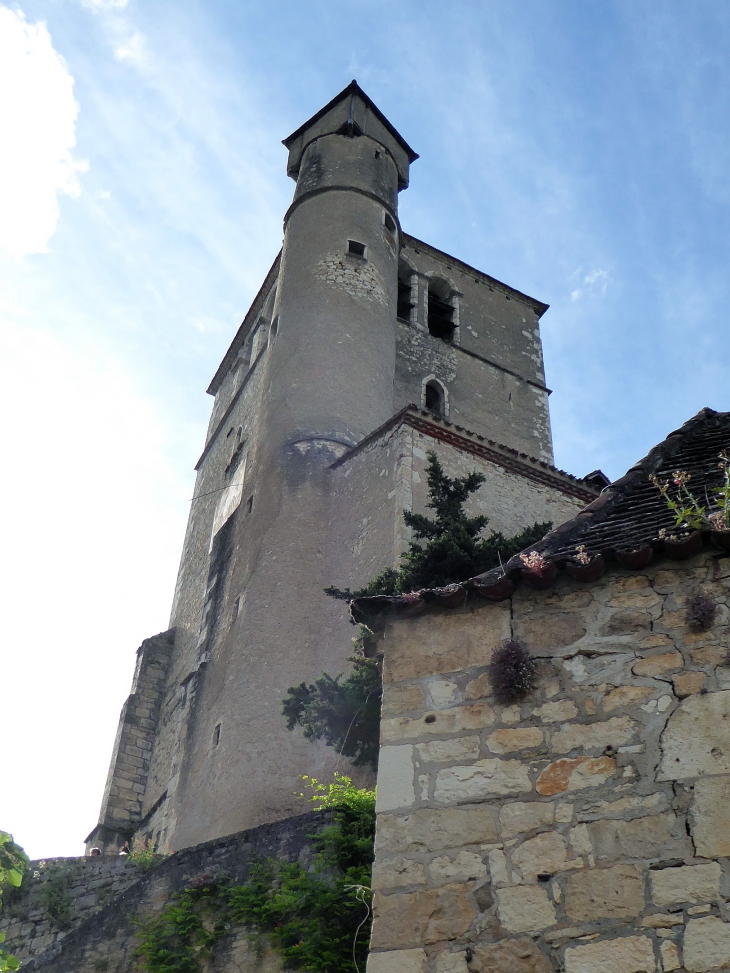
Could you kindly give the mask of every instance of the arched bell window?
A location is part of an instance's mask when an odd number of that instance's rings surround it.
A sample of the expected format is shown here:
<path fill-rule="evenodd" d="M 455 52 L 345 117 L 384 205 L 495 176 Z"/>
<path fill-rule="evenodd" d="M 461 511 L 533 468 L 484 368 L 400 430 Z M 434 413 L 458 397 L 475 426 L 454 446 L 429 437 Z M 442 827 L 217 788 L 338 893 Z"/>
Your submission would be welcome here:
<path fill-rule="evenodd" d="M 422 407 L 436 415 L 442 417 L 448 416 L 448 394 L 444 385 L 432 375 L 423 381 L 422 390 Z"/>

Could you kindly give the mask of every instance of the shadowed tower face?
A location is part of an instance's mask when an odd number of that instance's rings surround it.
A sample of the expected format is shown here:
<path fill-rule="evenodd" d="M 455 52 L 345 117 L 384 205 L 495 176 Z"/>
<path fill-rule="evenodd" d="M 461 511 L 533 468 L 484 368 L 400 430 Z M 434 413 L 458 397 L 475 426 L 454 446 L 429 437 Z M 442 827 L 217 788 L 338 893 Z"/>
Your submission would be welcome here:
<path fill-rule="evenodd" d="M 593 495 L 588 487 L 554 470 L 538 323 L 547 306 L 402 233 L 397 212 L 398 192 L 407 187 L 414 152 L 355 82 L 284 141 L 296 190 L 285 220 L 284 245 L 210 386 L 215 402 L 192 503 L 169 631 L 142 644 L 131 698 L 122 714 L 99 824 L 87 841 L 108 848 L 133 834 L 172 850 L 297 813 L 302 773 L 325 778 L 334 769 L 353 772 L 345 759 L 286 730 L 280 706 L 289 686 L 346 670 L 353 633 L 341 604 L 323 595 L 328 583 L 360 585 L 396 562 L 409 540 L 402 511 L 424 508 L 426 450 L 434 448 L 450 475 L 479 468 L 488 475 L 488 489 L 473 501 L 495 528 L 510 532 L 536 520 L 562 520 Z M 370 773 L 359 768 L 354 775 L 364 783 Z"/>

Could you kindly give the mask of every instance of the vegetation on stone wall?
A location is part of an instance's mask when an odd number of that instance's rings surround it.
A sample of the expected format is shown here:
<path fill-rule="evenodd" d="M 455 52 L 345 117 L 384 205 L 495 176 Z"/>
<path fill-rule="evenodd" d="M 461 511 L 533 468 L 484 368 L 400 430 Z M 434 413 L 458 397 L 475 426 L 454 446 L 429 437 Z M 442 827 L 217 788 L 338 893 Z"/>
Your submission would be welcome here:
<path fill-rule="evenodd" d="M 201 876 L 178 895 L 157 918 L 140 921 L 138 955 L 148 973 L 200 973 L 200 959 L 211 955 L 214 945 L 240 927 L 248 927 L 259 950 L 265 941 L 283 956 L 287 969 L 337 973 L 364 973 L 370 930 L 371 868 L 374 855 L 375 792 L 354 787 L 350 779 L 336 774 L 334 782 L 326 786 L 311 778 L 304 778 L 314 793 L 311 799 L 318 808 L 332 812 L 332 823 L 310 837 L 315 856 L 309 864 L 271 860 L 256 862 L 247 883 L 240 885 L 209 875 Z"/>
<path fill-rule="evenodd" d="M 330 587 L 324 590 L 333 597 L 347 599 L 378 594 L 396 594 L 463 581 L 509 560 L 512 556 L 543 537 L 552 527 L 551 523 L 536 523 L 508 540 L 501 532 L 492 532 L 486 537 L 480 536 L 488 522 L 487 516 L 468 517 L 464 511 L 466 500 L 486 479 L 477 471 L 463 478 L 450 478 L 444 472 L 434 452 L 428 452 L 428 508 L 435 512 L 435 519 L 405 511 L 405 518 L 415 536 L 398 570 L 388 569 L 359 591 Z M 382 679 L 379 660 L 367 656 L 367 641 L 373 634 L 361 626 L 356 655 L 349 657 L 354 667 L 348 676 L 323 674 L 313 683 L 290 687 L 282 704 L 288 730 L 301 726 L 307 739 L 323 739 L 339 753 L 351 758 L 355 765 L 370 765 L 377 770 Z M 423 546 L 416 540 L 426 540 Z"/>
<path fill-rule="evenodd" d="M 408 511 L 403 512 L 406 523 L 412 530 L 415 540 L 411 541 L 398 570 L 387 569 L 362 589 L 353 591 L 332 586 L 324 590 L 333 597 L 345 599 L 379 594 L 392 595 L 464 581 L 504 563 L 515 554 L 542 538 L 553 527 L 550 522 L 536 523 L 509 539 L 503 533 L 492 531 L 487 537 L 480 536 L 488 523 L 487 516 L 468 517 L 463 509 L 466 501 L 485 481 L 485 475 L 474 472 L 463 478 L 450 478 L 444 472 L 434 451 L 429 451 L 427 468 L 428 500 L 425 506 L 436 513 L 434 519 Z"/>
<path fill-rule="evenodd" d="M 14 842 L 12 836 L 6 832 L 0 831 L 0 905 L 2 898 L 2 893 L 7 887 L 14 888 L 20 888 L 24 872 L 28 869 L 29 860 L 22 848 Z M 17 958 L 0 947 L 0 971 L 17 970 L 20 964 Z M 0 944 L 5 940 L 5 933 L 0 931 Z"/>
<path fill-rule="evenodd" d="M 537 666 L 526 647 L 517 639 L 511 638 L 504 641 L 502 645 L 495 651 L 488 667 L 489 680 L 496 699 L 503 703 L 513 703 L 524 698 L 536 687 Z"/>
<path fill-rule="evenodd" d="M 283 702 L 283 711 L 289 731 L 298 725 L 303 728 L 305 739 L 323 739 L 339 753 L 349 757 L 356 766 L 368 765 L 377 768 L 379 728 L 382 691 L 382 678 L 379 659 L 367 657 L 365 647 L 373 638 L 368 629 L 361 627 L 359 636 L 353 640 L 357 652 L 347 660 L 353 664 L 352 672 L 345 679 L 341 673 L 335 678 L 324 672 L 313 684 L 304 684 L 289 688 L 287 697 Z"/>

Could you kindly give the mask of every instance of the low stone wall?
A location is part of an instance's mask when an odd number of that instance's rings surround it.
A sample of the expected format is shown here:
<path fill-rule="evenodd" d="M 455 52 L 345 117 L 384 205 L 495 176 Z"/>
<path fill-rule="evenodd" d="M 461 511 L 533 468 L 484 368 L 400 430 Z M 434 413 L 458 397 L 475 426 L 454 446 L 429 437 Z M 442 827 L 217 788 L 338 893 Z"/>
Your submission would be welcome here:
<path fill-rule="evenodd" d="M 639 574 L 612 567 L 602 580 L 587 586 L 563 577 L 546 593 L 520 587 L 509 601 L 468 610 L 438 611 L 386 627 L 382 744 L 378 785 L 374 927 L 368 973 L 551 973 L 633 973 L 682 969 L 694 973 L 730 968 L 730 559 L 707 551 L 687 562 L 662 562 Z M 498 705 L 491 694 L 487 667 L 495 648 L 510 635 L 521 638 L 539 663 L 538 689 L 520 705 Z M 719 602 L 715 623 L 709 631 L 691 631 L 686 624 L 685 599 L 700 588 Z"/>
<path fill-rule="evenodd" d="M 145 874 L 132 876 L 133 863 L 94 858 L 69 860 L 80 875 L 87 878 L 86 890 L 76 898 L 79 905 L 87 898 L 89 907 L 99 910 L 82 920 L 65 935 L 53 934 L 42 953 L 30 948 L 34 939 L 25 940 L 24 927 L 7 946 L 17 954 L 31 957 L 22 967 L 24 973 L 100 973 L 129 973 L 140 968 L 135 956 L 137 945 L 135 919 L 151 917 L 160 913 L 176 894 L 202 875 L 227 878 L 236 883 L 246 882 L 254 861 L 268 858 L 307 861 L 311 854 L 310 835 L 330 822 L 329 816 L 319 811 L 306 814 L 199 845 L 176 853 Z M 213 973 L 281 973 L 282 964 L 278 956 L 267 950 L 261 956 L 253 949 L 246 930 L 234 930 L 231 936 L 219 942 L 215 955 L 205 968 Z M 100 885 L 94 887 L 96 868 L 114 870 L 115 865 L 119 871 L 117 883 L 129 877 L 134 882 L 98 909 Z M 96 895 L 96 906 L 91 903 L 91 897 Z"/>
<path fill-rule="evenodd" d="M 6 889 L 3 896 L 3 913 L 0 919 L 0 931 L 6 934 L 6 947 L 21 960 L 26 961 L 62 941 L 71 929 L 75 928 L 117 895 L 139 880 L 142 874 L 138 866 L 126 857 L 104 856 L 98 857 L 44 859 L 32 862 L 21 889 Z"/>

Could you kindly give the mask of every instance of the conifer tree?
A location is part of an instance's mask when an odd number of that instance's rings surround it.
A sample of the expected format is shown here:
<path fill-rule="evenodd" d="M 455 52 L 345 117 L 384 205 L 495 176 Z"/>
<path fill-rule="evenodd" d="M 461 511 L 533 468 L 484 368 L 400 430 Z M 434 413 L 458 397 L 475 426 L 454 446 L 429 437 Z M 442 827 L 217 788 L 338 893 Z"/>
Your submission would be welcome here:
<path fill-rule="evenodd" d="M 445 474 L 435 453 L 428 452 L 427 480 L 428 494 L 427 508 L 435 512 L 433 518 L 406 511 L 403 517 L 415 536 L 397 569 L 387 569 L 361 590 L 326 588 L 326 594 L 346 600 L 376 594 L 394 595 L 464 581 L 499 565 L 544 536 L 552 527 L 551 523 L 536 523 L 509 539 L 500 532 L 492 532 L 486 537 L 480 537 L 489 520 L 484 514 L 469 518 L 463 509 L 466 501 L 485 481 L 483 474 L 474 472 L 465 477 L 452 479 Z M 362 627 L 360 637 L 354 640 L 359 651 L 347 661 L 353 662 L 353 671 L 345 678 L 324 673 L 313 683 L 290 687 L 282 704 L 289 731 L 300 725 L 307 739 L 323 739 L 338 752 L 350 757 L 356 765 L 370 764 L 375 770 L 377 765 L 382 677 L 377 660 L 365 657 L 363 648 L 370 632 Z"/>

